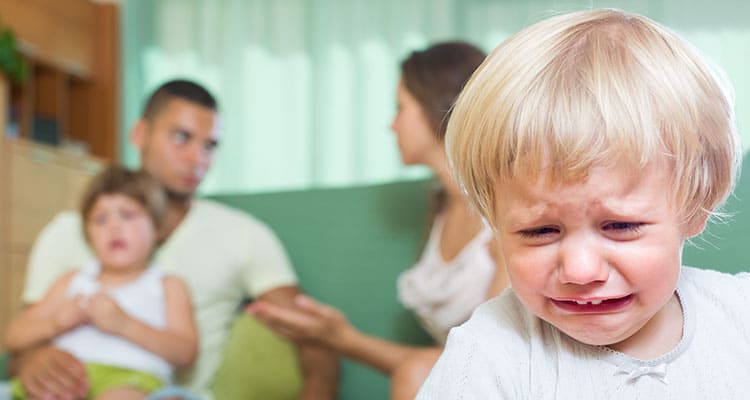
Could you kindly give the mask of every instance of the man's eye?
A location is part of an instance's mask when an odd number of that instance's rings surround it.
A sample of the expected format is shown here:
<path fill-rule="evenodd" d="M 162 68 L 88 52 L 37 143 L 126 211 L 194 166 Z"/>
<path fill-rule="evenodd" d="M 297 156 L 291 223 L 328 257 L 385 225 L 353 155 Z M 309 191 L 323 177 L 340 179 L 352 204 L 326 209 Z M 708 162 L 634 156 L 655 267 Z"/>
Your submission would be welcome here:
<path fill-rule="evenodd" d="M 210 140 L 212 141 L 209 141 L 204 144 L 204 150 L 209 152 L 213 152 L 218 146 L 218 142 L 214 140 Z"/>
<path fill-rule="evenodd" d="M 537 228 L 519 231 L 520 235 L 526 238 L 537 238 L 555 234 L 559 232 L 558 228 L 552 227 L 541 227 Z"/>
<path fill-rule="evenodd" d="M 187 132 L 183 131 L 178 131 L 174 132 L 173 137 L 174 142 L 179 144 L 183 144 L 187 142 L 189 138 L 189 134 Z"/>

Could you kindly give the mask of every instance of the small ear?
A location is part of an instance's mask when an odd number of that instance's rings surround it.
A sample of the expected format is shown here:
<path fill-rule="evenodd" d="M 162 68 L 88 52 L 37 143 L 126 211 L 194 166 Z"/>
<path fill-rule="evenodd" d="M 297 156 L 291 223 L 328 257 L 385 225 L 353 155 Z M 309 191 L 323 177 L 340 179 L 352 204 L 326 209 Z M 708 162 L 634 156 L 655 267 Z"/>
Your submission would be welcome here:
<path fill-rule="evenodd" d="M 703 232 L 706 226 L 708 219 L 710 215 L 708 212 L 702 212 L 701 214 L 693 217 L 692 220 L 687 223 L 685 233 L 688 238 L 696 236 Z"/>
<path fill-rule="evenodd" d="M 147 122 L 141 118 L 136 122 L 131 130 L 130 135 L 130 140 L 133 145 L 140 151 L 142 151 L 146 140 L 147 130 Z"/>

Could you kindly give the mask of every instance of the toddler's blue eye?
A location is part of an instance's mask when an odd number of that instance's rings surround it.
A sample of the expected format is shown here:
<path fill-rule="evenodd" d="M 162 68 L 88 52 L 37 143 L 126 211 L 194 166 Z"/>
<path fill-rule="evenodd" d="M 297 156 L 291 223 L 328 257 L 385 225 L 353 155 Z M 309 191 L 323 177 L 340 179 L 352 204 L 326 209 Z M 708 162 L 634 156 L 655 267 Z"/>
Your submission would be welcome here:
<path fill-rule="evenodd" d="M 603 228 L 606 231 L 638 231 L 643 224 L 638 222 L 613 222 L 605 225 Z"/>
<path fill-rule="evenodd" d="M 542 227 L 526 230 L 520 231 L 521 236 L 528 238 L 534 238 L 558 233 L 558 229 L 553 227 Z"/>

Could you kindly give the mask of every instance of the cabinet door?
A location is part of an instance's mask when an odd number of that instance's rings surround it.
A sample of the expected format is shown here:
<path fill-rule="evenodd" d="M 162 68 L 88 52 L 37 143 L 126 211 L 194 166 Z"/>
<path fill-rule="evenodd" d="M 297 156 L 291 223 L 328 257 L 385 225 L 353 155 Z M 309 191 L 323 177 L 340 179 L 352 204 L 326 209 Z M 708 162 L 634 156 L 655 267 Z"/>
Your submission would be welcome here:
<path fill-rule="evenodd" d="M 18 142 L 11 145 L 10 158 L 10 247 L 16 250 L 27 250 L 43 227 L 60 211 L 68 209 L 77 209 L 86 186 L 92 177 L 102 169 L 102 162 L 91 158 L 60 153 L 58 150 L 24 142 Z"/>
<path fill-rule="evenodd" d="M 10 177 L 9 181 L 10 197 L 10 217 L 9 238 L 12 251 L 19 251 L 28 250 L 39 232 L 64 206 L 61 202 L 61 194 L 66 192 L 65 174 L 59 165 L 56 154 L 52 150 L 37 146 L 14 143 L 9 154 L 10 160 Z"/>
<path fill-rule="evenodd" d="M 101 170 L 103 163 L 96 159 L 62 153 L 56 149 L 19 140 L 5 143 L 3 166 L 8 169 L 3 176 L 6 180 L 0 188 L 3 192 L 5 216 L 2 220 L 7 225 L 1 228 L 7 235 L 0 244 L 6 251 L 0 251 L 0 302 L 0 332 L 4 332 L 9 320 L 16 316 L 22 306 L 21 297 L 25 283 L 26 268 L 29 254 L 34 241 L 40 232 L 58 212 L 67 209 L 77 209 L 83 191 L 93 175 Z"/>
<path fill-rule="evenodd" d="M 0 283 L 2 290 L 2 304 L 0 304 L 0 326 L 1 332 L 5 332 L 10 321 L 17 316 L 23 306 L 21 298 L 25 282 L 25 272 L 28 259 L 26 253 L 11 252 L 3 255 L 1 259 L 3 266 L 0 270 Z M 0 346 L 0 352 L 4 349 Z"/>
<path fill-rule="evenodd" d="M 67 155 L 62 155 L 60 174 L 62 174 L 62 179 L 65 183 L 65 188 L 60 194 L 60 203 L 63 209 L 79 209 L 82 196 L 92 178 L 102 170 L 104 165 L 102 161 L 77 156 Z"/>
<path fill-rule="evenodd" d="M 10 270 L 11 276 L 9 280 L 10 284 L 9 293 L 13 296 L 10 300 L 8 309 L 11 316 L 15 316 L 21 309 L 23 305 L 21 297 L 25 283 L 25 273 L 28 260 L 28 255 L 25 253 L 20 253 L 12 252 L 10 255 Z"/>

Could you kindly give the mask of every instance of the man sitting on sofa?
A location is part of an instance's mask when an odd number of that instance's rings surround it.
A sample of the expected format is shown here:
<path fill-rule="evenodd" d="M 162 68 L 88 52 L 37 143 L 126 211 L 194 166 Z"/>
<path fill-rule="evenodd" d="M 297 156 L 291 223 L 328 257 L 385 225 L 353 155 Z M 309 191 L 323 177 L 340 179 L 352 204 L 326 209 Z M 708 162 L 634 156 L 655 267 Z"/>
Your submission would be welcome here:
<path fill-rule="evenodd" d="M 194 368 L 179 375 L 176 382 L 203 398 L 211 398 L 210 385 L 221 358 L 228 330 L 242 300 L 251 297 L 295 308 L 293 299 L 298 292 L 297 279 L 284 250 L 277 238 L 267 227 L 247 214 L 212 201 L 195 198 L 195 191 L 211 164 L 219 138 L 217 105 L 212 95 L 202 87 L 190 81 L 176 80 L 163 84 L 149 97 L 140 119 L 131 130 L 131 139 L 140 152 L 142 168 L 154 175 L 166 188 L 170 202 L 166 227 L 156 261 L 164 270 L 182 277 L 190 287 L 200 333 L 200 352 Z M 32 249 L 23 298 L 24 304 L 31 304 L 39 300 L 49 284 L 67 269 L 82 266 L 92 256 L 83 239 L 80 218 L 76 212 L 65 212 L 60 214 L 41 232 Z M 22 354 L 13 355 L 12 367 L 29 393 L 35 398 L 77 398 L 85 394 L 87 384 L 83 365 L 71 355 L 48 345 Z M 301 399 L 331 399 L 335 397 L 338 366 L 333 355 L 309 346 L 299 346 L 299 353 L 304 381 Z"/>

